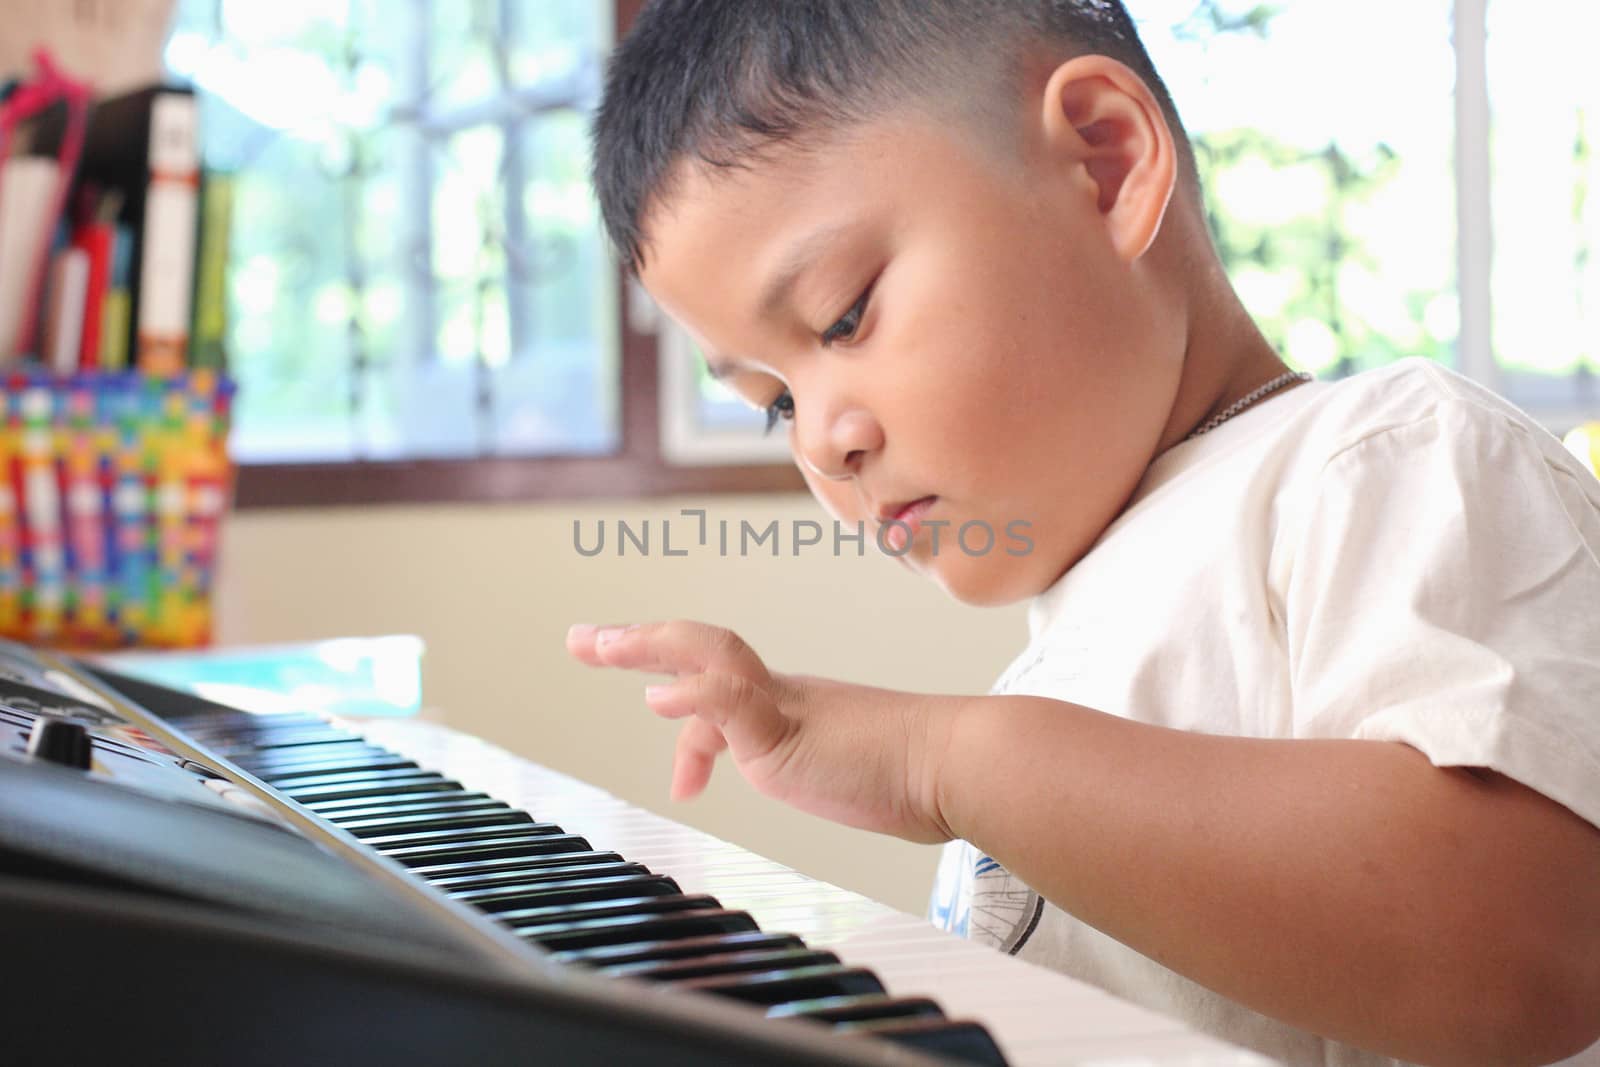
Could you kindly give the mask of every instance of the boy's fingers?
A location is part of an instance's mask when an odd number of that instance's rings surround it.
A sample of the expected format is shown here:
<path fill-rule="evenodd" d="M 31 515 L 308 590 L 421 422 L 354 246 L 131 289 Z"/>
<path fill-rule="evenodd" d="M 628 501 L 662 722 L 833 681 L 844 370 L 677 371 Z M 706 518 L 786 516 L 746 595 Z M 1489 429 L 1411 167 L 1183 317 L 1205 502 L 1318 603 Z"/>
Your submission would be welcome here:
<path fill-rule="evenodd" d="M 709 780 L 717 757 L 726 746 L 726 742 L 719 730 L 702 719 L 692 716 L 680 730 L 676 743 L 673 774 L 670 795 L 672 800 L 683 800 L 691 798 L 702 792 Z"/>
<path fill-rule="evenodd" d="M 590 666 L 605 666 L 599 657 L 596 642 L 597 635 L 603 630 L 624 628 L 620 626 L 605 627 L 592 624 L 579 623 L 570 627 L 565 639 L 565 646 L 568 652 L 583 663 Z"/>
<path fill-rule="evenodd" d="M 762 758 L 787 741 L 790 734 L 791 725 L 768 694 L 743 676 L 723 673 L 690 675 L 667 685 L 647 687 L 646 704 L 659 715 L 670 718 L 694 717 L 714 727 L 739 762 Z"/>
<path fill-rule="evenodd" d="M 712 672 L 739 675 L 755 680 L 764 680 L 768 673 L 760 659 L 741 638 L 727 629 L 684 620 L 623 627 L 601 627 L 593 634 L 593 648 L 600 663 L 608 666 L 678 675 Z"/>

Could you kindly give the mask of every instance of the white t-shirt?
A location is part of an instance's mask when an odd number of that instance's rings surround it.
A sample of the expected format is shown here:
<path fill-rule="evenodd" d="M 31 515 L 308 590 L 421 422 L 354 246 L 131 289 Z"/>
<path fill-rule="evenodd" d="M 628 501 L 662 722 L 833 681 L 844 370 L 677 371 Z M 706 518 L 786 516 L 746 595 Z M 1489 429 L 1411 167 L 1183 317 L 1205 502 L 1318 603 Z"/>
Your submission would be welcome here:
<path fill-rule="evenodd" d="M 1491 767 L 1600 824 L 1600 484 L 1537 423 L 1489 392 L 1427 360 L 1409 360 L 1336 383 L 1311 382 L 1264 401 L 1206 435 L 1178 445 L 1153 463 L 1130 504 L 1083 559 L 1030 606 L 1030 643 L 991 691 L 1052 697 L 1143 722 L 1211 734 L 1265 738 L 1358 738 L 1405 742 L 1441 766 Z M 1185 978 L 1055 908 L 971 845 L 955 841 L 943 857 L 931 907 L 933 921 L 1287 1063 L 1368 1067 L 1393 1061 L 1277 1023 Z M 1571 1062 L 1600 1066 L 1600 1044 Z"/>

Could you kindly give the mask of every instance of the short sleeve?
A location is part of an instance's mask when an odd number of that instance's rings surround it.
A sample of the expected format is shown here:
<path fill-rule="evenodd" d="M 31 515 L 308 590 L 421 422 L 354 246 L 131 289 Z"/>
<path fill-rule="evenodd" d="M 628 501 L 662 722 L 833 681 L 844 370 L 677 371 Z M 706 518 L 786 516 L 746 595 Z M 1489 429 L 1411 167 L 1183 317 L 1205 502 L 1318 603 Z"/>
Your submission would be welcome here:
<path fill-rule="evenodd" d="M 1282 597 L 1297 736 L 1401 741 L 1424 752 L 1435 765 L 1486 767 L 1522 782 L 1600 826 L 1600 485 L 1545 433 L 1493 408 L 1451 400 L 1412 422 L 1379 430 L 1340 450 L 1324 465 L 1298 534 Z"/>

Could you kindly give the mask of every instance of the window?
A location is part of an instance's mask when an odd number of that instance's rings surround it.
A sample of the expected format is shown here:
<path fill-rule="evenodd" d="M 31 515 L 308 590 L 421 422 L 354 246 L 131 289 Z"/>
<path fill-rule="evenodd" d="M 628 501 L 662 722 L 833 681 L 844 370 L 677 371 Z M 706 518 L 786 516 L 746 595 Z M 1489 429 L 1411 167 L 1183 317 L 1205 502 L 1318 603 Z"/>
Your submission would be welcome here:
<path fill-rule="evenodd" d="M 1600 80 L 1593 71 L 1593 43 L 1600 34 L 1600 11 L 1593 5 L 1564 5 L 1545 0 L 1496 0 L 1488 4 L 1485 69 L 1492 112 L 1492 141 L 1487 150 L 1492 244 L 1492 337 L 1497 376 L 1493 384 L 1517 402 L 1546 416 L 1557 427 L 1595 417 L 1600 405 L 1595 373 L 1600 367 L 1600 125 Z"/>
<path fill-rule="evenodd" d="M 1559 433 L 1598 412 L 1594 373 L 1600 349 L 1600 198 L 1600 88 L 1585 48 L 1600 29 L 1600 14 L 1590 6 L 1489 0 L 1419 0 L 1398 6 L 1377 0 L 1321 0 L 1273 5 L 1224 0 L 1150 0 L 1137 4 L 1153 54 L 1196 136 L 1221 249 L 1242 298 L 1292 364 L 1334 377 L 1409 354 L 1439 359 L 1511 398 Z"/>
<path fill-rule="evenodd" d="M 1184 1 L 1138 5 L 1147 18 L 1141 29 L 1193 137 L 1219 251 L 1241 297 L 1271 342 L 1294 365 L 1325 377 L 1341 376 L 1413 354 L 1449 361 L 1458 332 L 1452 126 L 1454 64 L 1450 46 L 1451 0 L 1343 0 L 1267 5 Z"/>
<path fill-rule="evenodd" d="M 167 50 L 168 64 L 203 89 L 206 165 L 237 174 L 231 261 L 230 355 L 242 386 L 233 449 L 241 462 L 604 453 L 618 445 L 614 288 L 585 174 L 587 114 L 598 96 L 600 63 L 612 35 L 609 12 L 590 0 L 541 0 L 541 4 L 280 0 L 270 4 L 199 1 L 182 4 Z"/>
<path fill-rule="evenodd" d="M 781 466 L 733 472 L 673 470 L 659 459 L 654 342 L 624 328 L 616 267 L 608 254 L 587 179 L 589 118 L 618 20 L 631 19 L 639 0 L 273 0 L 180 0 L 165 54 L 170 70 L 200 88 L 206 166 L 235 175 L 235 211 L 230 256 L 229 362 L 240 385 L 234 439 L 241 505 L 506 498 L 727 488 L 801 487 L 798 474 Z"/>

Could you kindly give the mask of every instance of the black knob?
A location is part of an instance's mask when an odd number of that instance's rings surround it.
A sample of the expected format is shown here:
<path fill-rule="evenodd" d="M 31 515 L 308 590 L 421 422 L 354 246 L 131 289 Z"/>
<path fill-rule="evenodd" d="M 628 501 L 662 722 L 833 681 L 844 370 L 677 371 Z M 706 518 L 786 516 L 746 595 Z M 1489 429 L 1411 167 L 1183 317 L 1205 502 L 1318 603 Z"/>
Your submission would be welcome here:
<path fill-rule="evenodd" d="M 83 723 L 45 716 L 36 722 L 29 736 L 28 753 L 35 758 L 86 771 L 91 765 L 91 738 Z"/>

